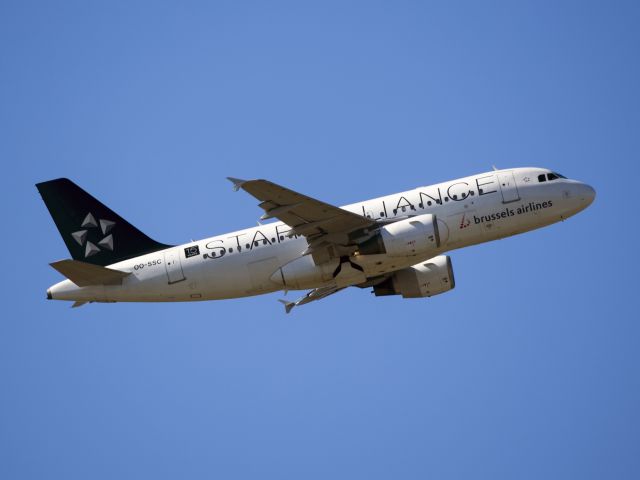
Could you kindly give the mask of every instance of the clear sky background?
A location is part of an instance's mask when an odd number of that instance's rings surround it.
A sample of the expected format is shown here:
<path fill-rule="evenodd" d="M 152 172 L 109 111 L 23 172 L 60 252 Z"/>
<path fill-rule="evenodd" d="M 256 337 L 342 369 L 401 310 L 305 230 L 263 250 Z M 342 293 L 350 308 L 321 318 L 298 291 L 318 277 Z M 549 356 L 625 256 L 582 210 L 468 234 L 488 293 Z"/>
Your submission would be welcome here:
<path fill-rule="evenodd" d="M 0 140 L 3 273 L 0 330 L 0 479 L 222 478 L 226 479 L 427 478 L 602 478 L 628 479 L 640 477 L 640 353 L 637 190 L 640 141 L 640 5 L 637 1 L 423 2 L 4 2 L 0 4 Z M 159 242 L 180 243 L 254 225 L 261 212 L 250 195 L 233 192 L 225 177 L 266 178 L 338 205 L 490 170 L 492 166 L 545 166 L 595 186 L 596 203 L 574 218 L 538 231 L 452 253 L 457 289 L 432 299 L 375 298 L 366 291 L 351 289 L 285 315 L 276 294 L 247 299 L 185 304 L 94 304 L 71 310 L 68 303 L 45 301 L 45 289 L 62 278 L 47 263 L 69 256 L 33 184 L 67 175 Z"/>

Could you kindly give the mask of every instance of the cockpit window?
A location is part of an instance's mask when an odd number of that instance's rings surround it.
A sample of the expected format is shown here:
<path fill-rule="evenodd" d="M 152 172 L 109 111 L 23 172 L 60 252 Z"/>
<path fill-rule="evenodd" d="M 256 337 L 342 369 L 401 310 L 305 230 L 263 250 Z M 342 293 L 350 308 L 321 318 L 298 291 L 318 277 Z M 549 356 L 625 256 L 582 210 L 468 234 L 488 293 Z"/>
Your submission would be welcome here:
<path fill-rule="evenodd" d="M 547 179 L 550 181 L 555 180 L 561 178 L 566 179 L 566 177 L 558 173 L 554 172 L 547 174 Z"/>
<path fill-rule="evenodd" d="M 544 174 L 542 174 L 538 176 L 538 182 L 545 182 L 546 180 L 546 175 Z"/>

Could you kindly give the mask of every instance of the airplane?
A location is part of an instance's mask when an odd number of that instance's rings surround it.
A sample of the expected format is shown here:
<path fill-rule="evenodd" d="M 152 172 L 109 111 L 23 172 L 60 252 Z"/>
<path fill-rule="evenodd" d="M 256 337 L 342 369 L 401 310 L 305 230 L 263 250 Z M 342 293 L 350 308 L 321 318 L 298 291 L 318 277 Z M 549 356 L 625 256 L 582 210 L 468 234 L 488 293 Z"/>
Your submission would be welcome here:
<path fill-rule="evenodd" d="M 250 228 L 179 245 L 168 245 L 153 240 L 67 178 L 43 182 L 36 185 L 72 257 L 49 264 L 66 278 L 47 290 L 47 299 L 74 301 L 73 308 L 89 303 L 198 301 L 236 298 L 289 290 L 309 290 L 306 294 L 294 301 L 281 300 L 287 314 L 295 307 L 319 300 L 349 287 L 370 288 L 375 296 L 400 295 L 404 298 L 430 297 L 454 289 L 455 281 L 449 251 L 522 233 L 564 220 L 588 207 L 595 199 L 595 190 L 590 186 L 545 168 L 518 168 L 492 171 L 348 205 L 340 208 L 265 180 L 245 180 L 229 177 L 235 191 L 243 190 L 257 199 L 264 213 L 259 220 L 277 220 Z"/>

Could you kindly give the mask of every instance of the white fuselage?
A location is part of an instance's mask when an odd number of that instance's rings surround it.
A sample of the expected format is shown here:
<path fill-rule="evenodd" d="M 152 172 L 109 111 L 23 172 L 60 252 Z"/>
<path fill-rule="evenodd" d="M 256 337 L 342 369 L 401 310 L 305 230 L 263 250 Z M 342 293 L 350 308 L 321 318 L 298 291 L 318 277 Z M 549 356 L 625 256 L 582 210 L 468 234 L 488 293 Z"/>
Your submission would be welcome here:
<path fill-rule="evenodd" d="M 234 298 L 267 293 L 283 289 L 282 285 L 271 280 L 274 273 L 282 266 L 301 257 L 307 246 L 306 238 L 299 236 L 288 237 L 289 227 L 281 222 L 275 222 L 182 245 L 123 261 L 108 267 L 132 273 L 120 285 L 79 287 L 68 279 L 51 287 L 49 293 L 53 299 L 102 302 L 193 301 Z M 594 189 L 580 182 L 561 178 L 551 181 L 540 182 L 537 176 L 549 173 L 548 169 L 532 168 L 517 168 L 508 170 L 498 170 L 348 205 L 341 208 L 376 220 L 385 221 L 429 213 L 436 215 L 440 236 L 440 246 L 437 252 L 430 252 L 429 258 L 448 251 L 521 233 L 563 220 L 587 207 L 594 198 Z M 426 260 L 420 256 L 390 257 L 384 254 L 370 255 L 354 255 L 349 260 L 360 266 L 368 278 L 402 269 Z M 331 281 L 314 285 L 306 285 L 302 288 L 320 288 Z"/>

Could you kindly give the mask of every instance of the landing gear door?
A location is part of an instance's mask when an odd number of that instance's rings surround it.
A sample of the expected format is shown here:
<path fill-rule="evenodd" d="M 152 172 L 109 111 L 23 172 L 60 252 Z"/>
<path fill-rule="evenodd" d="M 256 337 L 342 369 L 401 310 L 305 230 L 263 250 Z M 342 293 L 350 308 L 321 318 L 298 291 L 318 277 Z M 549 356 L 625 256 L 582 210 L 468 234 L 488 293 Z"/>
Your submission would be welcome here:
<path fill-rule="evenodd" d="M 169 284 L 176 283 L 185 280 L 185 278 L 181 264 L 180 255 L 180 249 L 175 248 L 165 251 L 164 257 L 164 261 L 166 269 Z"/>
<path fill-rule="evenodd" d="M 498 178 L 503 199 L 503 203 L 508 203 L 520 200 L 519 192 L 518 192 L 513 172 L 506 172 L 498 174 Z"/>

